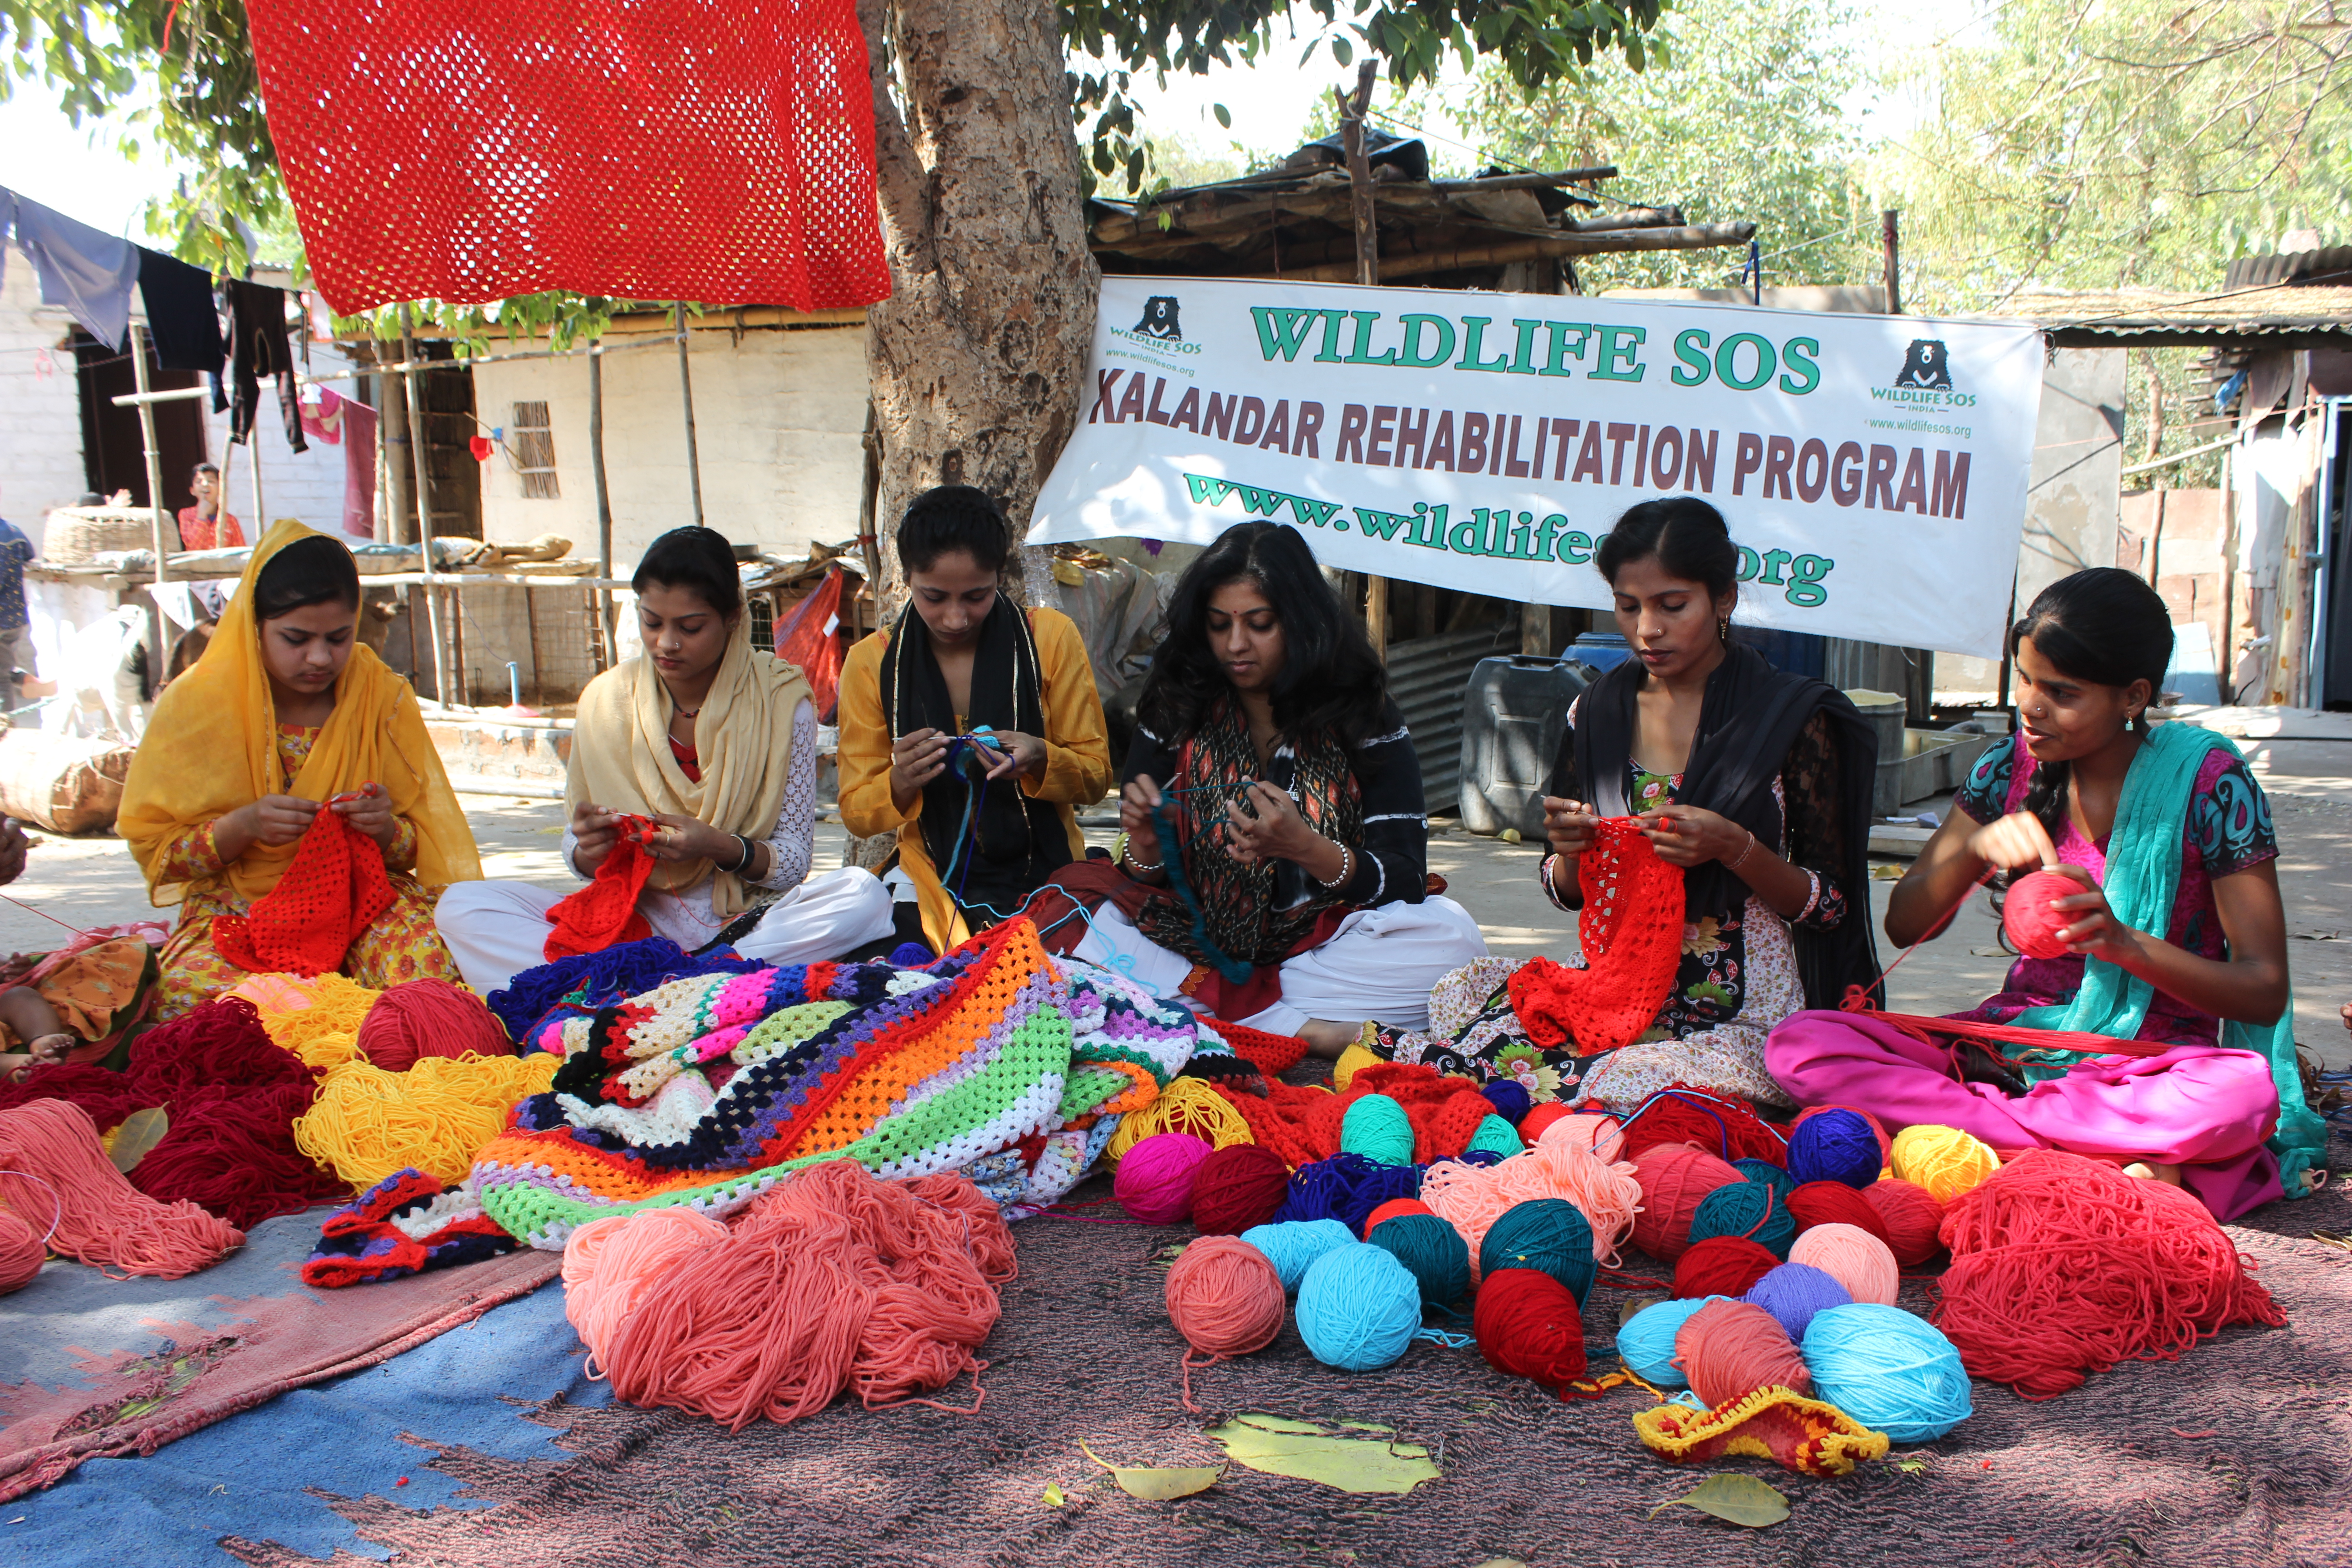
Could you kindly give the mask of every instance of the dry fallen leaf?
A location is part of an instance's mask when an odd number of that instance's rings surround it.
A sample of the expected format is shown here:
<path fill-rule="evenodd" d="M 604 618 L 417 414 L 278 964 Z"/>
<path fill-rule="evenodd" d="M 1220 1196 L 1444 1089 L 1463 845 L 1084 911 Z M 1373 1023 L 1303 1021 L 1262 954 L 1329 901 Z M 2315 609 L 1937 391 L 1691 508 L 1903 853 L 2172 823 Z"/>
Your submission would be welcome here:
<path fill-rule="evenodd" d="M 1747 1528 L 1762 1529 L 1788 1519 L 1790 1512 L 1785 1499 L 1773 1489 L 1748 1475 L 1725 1474 L 1709 1478 L 1692 1492 L 1652 1509 L 1651 1519 L 1668 1507 L 1685 1505 Z"/>
<path fill-rule="evenodd" d="M 1340 1436 L 1319 1425 L 1251 1413 L 1211 1429 L 1207 1435 L 1220 1443 L 1234 1461 L 1265 1473 L 1313 1481 L 1349 1492 L 1402 1494 L 1443 1474 L 1422 1445 L 1396 1444 L 1389 1428 L 1363 1423 L 1341 1423 L 1339 1427 L 1372 1434 L 1365 1437 Z"/>
<path fill-rule="evenodd" d="M 109 1152 L 110 1161 L 118 1171 L 127 1173 L 169 1132 L 167 1111 L 159 1107 L 134 1111 L 121 1124 L 116 1132 Z"/>
<path fill-rule="evenodd" d="M 1135 1498 L 1149 1500 L 1163 1500 L 1191 1495 L 1204 1489 L 1221 1479 L 1226 1467 L 1180 1468 L 1120 1467 L 1108 1464 L 1082 1442 L 1079 1446 L 1087 1458 L 1112 1475 L 1121 1489 Z"/>

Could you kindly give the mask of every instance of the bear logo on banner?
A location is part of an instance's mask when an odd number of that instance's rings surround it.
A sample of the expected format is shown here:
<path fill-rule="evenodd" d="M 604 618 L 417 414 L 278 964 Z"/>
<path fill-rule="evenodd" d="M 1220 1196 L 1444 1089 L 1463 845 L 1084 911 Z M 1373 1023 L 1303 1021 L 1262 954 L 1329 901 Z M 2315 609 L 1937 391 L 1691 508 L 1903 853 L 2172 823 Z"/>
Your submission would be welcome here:
<path fill-rule="evenodd" d="M 1942 340 L 1913 340 L 1905 364 L 1892 384 L 1896 387 L 1921 390 L 1953 390 L 1947 347 Z"/>
<path fill-rule="evenodd" d="M 1182 335 L 1179 324 L 1179 301 L 1174 296 L 1153 296 L 1147 300 L 1142 316 L 1133 330 L 1138 333 L 1170 341 L 1182 341 Z"/>

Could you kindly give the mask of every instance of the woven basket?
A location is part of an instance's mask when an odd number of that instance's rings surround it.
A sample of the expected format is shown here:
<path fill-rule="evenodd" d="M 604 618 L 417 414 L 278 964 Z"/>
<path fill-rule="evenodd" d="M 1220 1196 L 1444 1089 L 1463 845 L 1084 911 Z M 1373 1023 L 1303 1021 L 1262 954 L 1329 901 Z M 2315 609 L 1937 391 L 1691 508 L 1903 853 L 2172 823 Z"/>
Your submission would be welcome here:
<path fill-rule="evenodd" d="M 152 513 L 143 509 L 100 507 L 60 507 L 47 512 L 41 560 L 56 565 L 88 564 L 100 552 L 152 549 Z M 174 536 L 166 542 L 176 548 L 178 542 Z"/>

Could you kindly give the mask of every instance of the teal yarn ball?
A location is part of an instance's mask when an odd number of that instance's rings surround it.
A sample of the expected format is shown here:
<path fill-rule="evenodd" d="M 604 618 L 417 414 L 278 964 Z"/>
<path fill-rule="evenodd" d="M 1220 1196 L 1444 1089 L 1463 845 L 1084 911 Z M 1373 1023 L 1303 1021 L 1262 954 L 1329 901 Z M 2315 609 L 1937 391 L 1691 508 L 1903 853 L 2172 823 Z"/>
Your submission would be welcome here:
<path fill-rule="evenodd" d="M 1432 1214 L 1404 1214 L 1385 1220 L 1370 1232 L 1369 1243 L 1391 1252 L 1415 1278 L 1423 1304 L 1453 1310 L 1468 1293 L 1470 1283 L 1469 1254 L 1465 1241 L 1450 1223 Z"/>
<path fill-rule="evenodd" d="M 1549 1198 L 1526 1201 L 1508 1209 L 1490 1226 L 1482 1240 L 1479 1263 L 1482 1279 L 1502 1268 L 1525 1268 L 1545 1272 L 1568 1289 L 1581 1307 L 1591 1292 L 1597 1271 L 1591 1224 L 1577 1207 L 1564 1199 Z"/>
<path fill-rule="evenodd" d="M 1342 1371 L 1365 1371 L 1385 1366 L 1400 1359 L 1422 1327 L 1421 1290 L 1412 1272 L 1386 1248 L 1356 1242 L 1323 1256 L 1307 1270 L 1297 1295 L 1295 1318 L 1303 1341 L 1318 1361 Z"/>
<path fill-rule="evenodd" d="M 1789 1172 L 1765 1160 L 1748 1158 L 1732 1162 L 1733 1166 L 1747 1181 L 1769 1186 L 1777 1197 L 1784 1202 L 1796 1184 Z"/>
<path fill-rule="evenodd" d="M 1684 1387 L 1688 1382 L 1683 1370 L 1675 1364 L 1677 1335 L 1685 1321 L 1709 1300 L 1724 1298 L 1706 1298 L 1659 1301 L 1635 1314 L 1620 1328 L 1616 1341 L 1618 1352 L 1628 1369 L 1649 1383 L 1664 1387 Z"/>
<path fill-rule="evenodd" d="M 1867 1427 L 1884 1432 L 1896 1443 L 1926 1442 L 1939 1438 L 1972 1414 L 1969 1380 L 1956 1347 L 1944 1334 L 1923 1319 L 1895 1308 L 1869 1302 L 1822 1309 L 1811 1318 L 1801 1347 L 1817 1394 Z"/>
<path fill-rule="evenodd" d="M 1334 1218 L 1265 1224 L 1244 1231 L 1240 1238 L 1259 1249 L 1274 1266 L 1286 1292 L 1296 1292 L 1311 1266 L 1330 1251 L 1356 1243 L 1356 1237 L 1344 1223 Z"/>
<path fill-rule="evenodd" d="M 1798 1233 L 1793 1216 L 1769 1185 L 1745 1181 L 1716 1189 L 1703 1197 L 1693 1215 L 1689 1230 L 1691 1243 L 1715 1236 L 1742 1237 L 1756 1242 L 1784 1261 Z"/>
<path fill-rule="evenodd" d="M 1368 1094 L 1351 1103 L 1344 1113 L 1339 1150 L 1391 1165 L 1412 1164 L 1415 1147 L 1415 1133 L 1402 1107 L 1394 1100 L 1382 1094 Z"/>
<path fill-rule="evenodd" d="M 1500 1115 L 1489 1114 L 1482 1120 L 1464 1152 L 1488 1151 L 1507 1158 L 1524 1152 L 1526 1147 L 1515 1128 Z"/>

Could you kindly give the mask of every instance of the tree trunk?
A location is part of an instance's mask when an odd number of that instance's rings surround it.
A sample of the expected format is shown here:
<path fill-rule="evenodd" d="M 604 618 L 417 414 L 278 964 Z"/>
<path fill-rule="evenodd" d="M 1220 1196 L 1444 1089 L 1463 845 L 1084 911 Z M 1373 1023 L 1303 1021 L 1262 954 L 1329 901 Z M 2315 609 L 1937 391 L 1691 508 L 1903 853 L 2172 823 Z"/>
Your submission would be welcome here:
<path fill-rule="evenodd" d="M 1087 245 L 1080 170 L 1055 6 L 1051 0 L 859 0 L 873 81 L 880 210 L 894 294 L 869 309 L 868 369 L 881 451 L 877 530 L 887 538 L 908 500 L 935 483 L 971 483 L 996 497 L 1017 532 L 1025 532 L 1039 488 L 1074 426 L 1095 322 L 1100 276 Z M 1043 551 L 1021 552 L 1025 595 L 1033 604 L 1054 602 Z M 900 598 L 895 552 L 883 548 L 886 603 Z"/>

